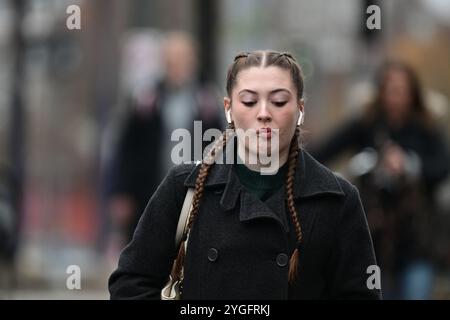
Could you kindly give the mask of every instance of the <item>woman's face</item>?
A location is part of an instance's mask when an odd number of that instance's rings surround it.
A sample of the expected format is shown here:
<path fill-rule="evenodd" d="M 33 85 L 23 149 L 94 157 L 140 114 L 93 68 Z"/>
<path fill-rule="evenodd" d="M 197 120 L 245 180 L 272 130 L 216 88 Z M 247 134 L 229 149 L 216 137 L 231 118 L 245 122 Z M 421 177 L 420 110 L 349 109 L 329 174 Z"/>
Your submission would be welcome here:
<path fill-rule="evenodd" d="M 231 108 L 231 118 L 235 125 L 235 129 L 242 129 L 245 133 L 248 130 L 256 132 L 258 144 L 245 142 L 246 153 L 258 154 L 258 149 L 262 146 L 271 146 L 270 139 L 278 139 L 279 143 L 279 162 L 281 166 L 287 159 L 290 143 L 294 133 L 298 119 L 300 110 L 303 111 L 303 100 L 297 99 L 297 90 L 293 83 L 291 76 L 290 71 L 274 66 L 267 67 L 251 67 L 243 70 L 238 73 L 235 86 L 232 91 L 231 96 L 231 100 L 226 97 L 224 101 L 225 111 Z M 272 153 L 277 150 L 268 150 L 268 154 Z M 244 143 L 240 138 L 239 143 Z"/>
<path fill-rule="evenodd" d="M 411 89 L 409 83 L 407 74 L 400 70 L 392 69 L 387 71 L 384 80 L 384 86 L 382 90 L 382 103 L 385 113 L 389 120 L 397 122 L 403 121 L 409 112 L 411 105 Z"/>

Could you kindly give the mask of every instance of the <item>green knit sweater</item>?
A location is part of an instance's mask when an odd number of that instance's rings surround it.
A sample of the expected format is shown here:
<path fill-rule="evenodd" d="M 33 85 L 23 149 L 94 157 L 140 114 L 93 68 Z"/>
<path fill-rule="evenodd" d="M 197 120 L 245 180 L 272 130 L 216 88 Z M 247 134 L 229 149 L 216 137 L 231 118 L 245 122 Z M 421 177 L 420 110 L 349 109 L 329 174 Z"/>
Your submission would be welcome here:
<path fill-rule="evenodd" d="M 280 167 L 277 173 L 273 175 L 264 175 L 259 172 L 249 169 L 245 164 L 241 163 L 237 163 L 235 166 L 237 175 L 242 185 L 249 191 L 255 194 L 260 200 L 264 201 L 268 198 L 285 183 L 287 171 L 287 162 L 281 167 Z"/>

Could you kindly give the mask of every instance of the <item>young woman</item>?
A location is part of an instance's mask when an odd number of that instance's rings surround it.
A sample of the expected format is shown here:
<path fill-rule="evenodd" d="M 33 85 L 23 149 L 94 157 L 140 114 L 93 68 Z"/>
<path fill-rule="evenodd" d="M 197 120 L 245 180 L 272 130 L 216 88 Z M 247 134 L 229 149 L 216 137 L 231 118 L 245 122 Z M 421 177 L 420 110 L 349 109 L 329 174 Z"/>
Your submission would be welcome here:
<path fill-rule="evenodd" d="M 173 167 L 151 198 L 136 229 L 133 239 L 121 254 L 118 267 L 108 280 L 111 299 L 159 299 L 163 288 L 167 281 L 175 258 L 176 262 L 171 275 L 177 278 L 184 265 L 182 299 L 334 299 L 349 298 L 378 299 L 382 295 L 373 279 L 376 262 L 368 226 L 357 189 L 345 180 L 337 176 L 320 164 L 301 148 L 299 139 L 304 110 L 302 72 L 292 54 L 266 51 L 237 54 L 228 72 L 226 88 L 228 96 L 224 100 L 225 114 L 230 130 L 226 130 L 201 165 L 187 164 Z M 189 236 L 186 252 L 183 243 L 175 250 L 175 235 L 182 204 L 188 188 L 195 188 L 191 216 L 188 223 Z M 267 165 L 261 161 L 251 162 L 251 155 L 261 154 L 260 148 L 266 148 L 267 154 L 275 155 L 279 166 L 270 174 L 262 174 Z M 220 155 L 227 156 L 230 141 L 235 145 L 233 159 L 237 161 L 214 162 Z M 256 132 L 257 142 L 251 143 L 235 132 Z M 272 149 L 271 139 L 278 140 L 277 148 Z"/>

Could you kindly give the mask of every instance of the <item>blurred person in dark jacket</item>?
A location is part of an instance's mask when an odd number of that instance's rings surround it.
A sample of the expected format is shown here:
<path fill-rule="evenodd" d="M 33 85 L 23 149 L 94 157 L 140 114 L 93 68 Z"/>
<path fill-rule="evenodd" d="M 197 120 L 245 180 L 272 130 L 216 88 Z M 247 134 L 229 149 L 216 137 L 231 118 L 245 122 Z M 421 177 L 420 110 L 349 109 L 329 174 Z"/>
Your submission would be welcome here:
<path fill-rule="evenodd" d="M 144 209 L 149 197 L 154 191 L 170 168 L 174 165 L 171 159 L 171 150 L 178 141 L 171 141 L 171 135 L 174 130 L 182 128 L 189 130 L 192 137 L 194 133 L 194 121 L 201 121 L 202 131 L 212 128 L 222 129 L 223 125 L 218 115 L 219 106 L 217 97 L 212 85 L 200 85 L 196 78 L 197 55 L 195 43 L 189 34 L 179 31 L 173 31 L 168 34 L 163 43 L 163 57 L 165 65 L 165 75 L 154 87 L 144 90 L 131 99 L 131 109 L 125 121 L 119 140 L 113 166 L 114 170 L 111 189 L 110 208 L 113 227 L 122 239 L 118 240 L 120 249 L 131 240 L 132 235 L 140 216 Z"/>
<path fill-rule="evenodd" d="M 385 298 L 422 299 L 430 297 L 433 281 L 433 233 L 437 231 L 432 229 L 433 217 L 435 210 L 434 191 L 449 174 L 449 152 L 444 138 L 434 124 L 433 119 L 424 102 L 419 81 L 413 69 L 404 63 L 391 61 L 386 63 L 379 71 L 377 78 L 377 93 L 373 102 L 369 104 L 362 117 L 352 119 L 323 141 L 310 145 L 309 150 L 319 161 L 327 163 L 346 151 L 351 151 L 357 154 L 350 163 L 349 173 L 357 178 L 372 234 L 375 249 L 382 273 L 391 285 L 383 283 Z"/>

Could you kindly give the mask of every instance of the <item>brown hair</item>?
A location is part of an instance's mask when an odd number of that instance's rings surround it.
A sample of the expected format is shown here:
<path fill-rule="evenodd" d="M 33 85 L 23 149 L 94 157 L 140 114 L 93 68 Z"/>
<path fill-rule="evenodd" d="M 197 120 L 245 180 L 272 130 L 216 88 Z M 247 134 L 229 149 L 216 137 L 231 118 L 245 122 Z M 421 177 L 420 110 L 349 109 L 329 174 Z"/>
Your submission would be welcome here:
<path fill-rule="evenodd" d="M 249 53 L 241 53 L 236 56 L 228 71 L 226 89 L 229 96 L 236 83 L 236 78 L 239 72 L 247 68 L 254 66 L 276 66 L 281 68 L 290 70 L 293 82 L 296 87 L 298 99 L 301 99 L 303 94 L 303 79 L 301 69 L 291 54 L 286 52 L 282 53 L 264 50 L 266 51 L 256 51 Z M 287 162 L 288 166 L 286 177 L 286 197 L 287 207 L 294 225 L 297 239 L 297 245 L 291 256 L 289 265 L 288 278 L 290 284 L 296 279 L 299 253 L 299 247 L 302 240 L 302 231 L 297 212 L 295 206 L 293 188 L 294 182 L 294 177 L 300 145 L 300 129 L 298 125 L 291 141 L 289 154 Z M 225 130 L 221 136 L 214 144 L 201 164 L 195 185 L 195 190 L 191 215 L 187 227 L 187 233 L 191 228 L 193 223 L 199 211 L 200 202 L 203 195 L 204 185 L 215 158 L 225 147 L 228 141 L 234 133 L 234 125 L 232 122 L 227 128 L 233 130 Z M 182 266 L 183 266 L 185 254 L 184 241 L 186 241 L 185 235 L 179 249 L 177 258 L 173 266 L 171 275 L 175 279 L 180 279 Z"/>
<path fill-rule="evenodd" d="M 378 70 L 375 78 L 376 88 L 376 95 L 374 99 L 367 107 L 365 116 L 365 120 L 370 123 L 383 117 L 382 98 L 383 93 L 386 81 L 387 72 L 394 70 L 402 72 L 406 75 L 411 96 L 410 115 L 411 118 L 417 120 L 425 127 L 430 127 L 432 118 L 424 102 L 424 100 L 420 82 L 417 74 L 412 67 L 405 63 L 400 61 L 391 60 L 385 62 Z"/>
<path fill-rule="evenodd" d="M 231 97 L 232 90 L 235 86 L 238 73 L 243 70 L 252 67 L 264 67 L 275 66 L 290 71 L 291 73 L 292 80 L 297 90 L 297 96 L 299 100 L 303 97 L 303 91 L 304 87 L 302 71 L 299 65 L 291 54 L 287 52 L 280 52 L 265 50 L 259 50 L 252 52 L 242 52 L 235 56 L 234 61 L 229 67 L 227 75 L 226 90 L 229 97 Z"/>

